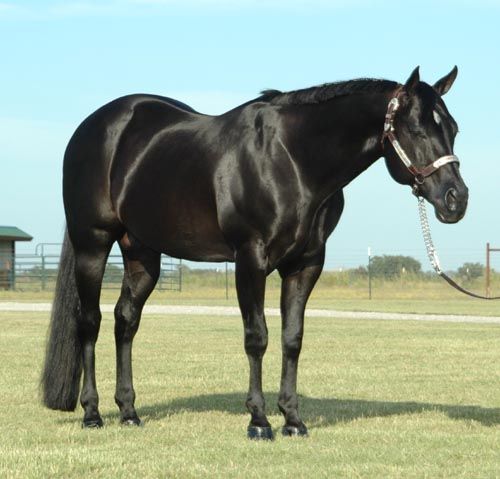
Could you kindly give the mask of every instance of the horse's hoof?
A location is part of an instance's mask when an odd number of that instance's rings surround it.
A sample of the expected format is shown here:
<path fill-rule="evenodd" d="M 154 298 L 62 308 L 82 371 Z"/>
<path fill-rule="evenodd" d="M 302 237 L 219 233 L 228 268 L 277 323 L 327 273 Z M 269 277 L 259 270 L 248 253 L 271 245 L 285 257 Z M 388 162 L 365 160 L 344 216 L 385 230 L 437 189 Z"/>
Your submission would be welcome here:
<path fill-rule="evenodd" d="M 82 428 L 95 429 L 103 428 L 104 424 L 101 418 L 100 417 L 96 419 L 91 419 L 83 420 L 82 424 Z"/>
<path fill-rule="evenodd" d="M 121 425 L 126 426 L 130 426 L 143 427 L 144 425 L 143 421 L 141 420 L 137 417 L 133 418 L 121 419 Z"/>
<path fill-rule="evenodd" d="M 302 425 L 298 427 L 292 426 L 283 426 L 282 431 L 282 435 L 288 437 L 308 437 L 308 430 L 306 426 L 302 424 Z"/>
<path fill-rule="evenodd" d="M 274 438 L 273 432 L 271 427 L 262 427 L 249 425 L 247 431 L 247 438 L 254 440 L 268 440 L 272 441 Z"/>

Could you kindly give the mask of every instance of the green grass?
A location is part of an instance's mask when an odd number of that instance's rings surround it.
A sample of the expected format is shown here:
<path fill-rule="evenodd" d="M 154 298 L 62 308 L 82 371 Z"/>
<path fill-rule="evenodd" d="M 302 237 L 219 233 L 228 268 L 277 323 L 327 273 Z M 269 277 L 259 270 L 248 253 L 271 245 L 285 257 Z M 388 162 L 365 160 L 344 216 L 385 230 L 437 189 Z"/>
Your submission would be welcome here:
<path fill-rule="evenodd" d="M 59 477 L 135 477 L 239 477 L 486 478 L 499 477 L 500 466 L 499 351 L 500 327 L 493 325 L 420 322 L 336 320 L 320 318 L 308 318 L 298 381 L 303 417 L 310 429 L 309 439 L 278 438 L 272 443 L 251 442 L 244 437 L 248 420 L 243 406 L 247 384 L 247 363 L 242 346 L 242 330 L 239 318 L 227 317 L 145 316 L 136 341 L 134 369 L 138 411 L 145 421 L 145 428 L 121 428 L 114 402 L 114 352 L 111 317 L 105 314 L 97 350 L 98 384 L 105 429 L 88 431 L 80 428 L 82 412 L 67 413 L 45 410 L 37 400 L 37 387 L 48 317 L 41 313 L 0 313 L 2 332 L 0 336 L 0 426 L 0 478 Z M 265 360 L 264 384 L 271 421 L 277 432 L 282 423 L 276 404 L 280 369 L 279 318 L 269 318 L 270 344 Z"/>

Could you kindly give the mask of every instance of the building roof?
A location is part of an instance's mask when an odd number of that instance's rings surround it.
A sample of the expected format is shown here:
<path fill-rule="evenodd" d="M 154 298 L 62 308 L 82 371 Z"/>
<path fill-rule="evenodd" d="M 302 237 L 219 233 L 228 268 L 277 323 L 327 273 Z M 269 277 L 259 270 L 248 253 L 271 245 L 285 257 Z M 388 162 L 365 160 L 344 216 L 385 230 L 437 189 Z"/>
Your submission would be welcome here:
<path fill-rule="evenodd" d="M 0 226 L 0 240 L 28 241 L 30 241 L 34 238 L 32 236 L 18 228 L 13 226 Z"/>

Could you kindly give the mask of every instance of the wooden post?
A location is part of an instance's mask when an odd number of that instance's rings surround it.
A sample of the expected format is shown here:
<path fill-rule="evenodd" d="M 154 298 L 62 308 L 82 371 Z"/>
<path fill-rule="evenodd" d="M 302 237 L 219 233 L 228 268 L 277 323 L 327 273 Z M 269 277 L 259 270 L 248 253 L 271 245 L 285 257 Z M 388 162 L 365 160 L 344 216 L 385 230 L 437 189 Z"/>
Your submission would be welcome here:
<path fill-rule="evenodd" d="M 16 290 L 16 256 L 15 241 L 12 241 L 12 254 L 10 262 L 11 264 L 11 275 L 10 279 L 11 287 L 12 290 Z"/>

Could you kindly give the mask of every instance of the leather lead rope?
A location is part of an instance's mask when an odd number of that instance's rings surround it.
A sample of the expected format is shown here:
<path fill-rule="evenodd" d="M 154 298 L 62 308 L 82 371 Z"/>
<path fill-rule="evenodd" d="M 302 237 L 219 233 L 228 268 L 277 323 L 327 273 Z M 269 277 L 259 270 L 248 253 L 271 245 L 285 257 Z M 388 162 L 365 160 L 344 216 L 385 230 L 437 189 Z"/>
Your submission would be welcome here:
<path fill-rule="evenodd" d="M 438 257 L 432 239 L 426 211 L 425 201 L 422 197 L 418 197 L 418 202 L 419 214 L 423 237 L 427 252 L 428 257 L 433 268 L 438 275 L 439 275 L 453 287 L 463 293 L 472 297 L 488 300 L 496 300 L 500 299 L 500 296 L 492 297 L 485 296 L 474 293 L 465 289 L 459 285 L 451 278 L 447 274 L 442 271 Z"/>

